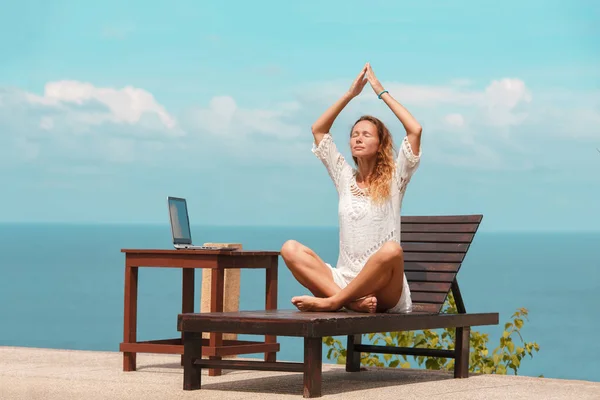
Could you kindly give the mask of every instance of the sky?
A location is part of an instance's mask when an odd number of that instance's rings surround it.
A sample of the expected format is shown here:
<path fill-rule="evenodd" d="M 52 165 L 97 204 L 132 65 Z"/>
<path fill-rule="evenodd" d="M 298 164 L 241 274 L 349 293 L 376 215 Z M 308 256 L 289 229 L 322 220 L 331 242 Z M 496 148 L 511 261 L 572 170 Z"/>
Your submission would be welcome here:
<path fill-rule="evenodd" d="M 311 124 L 346 91 L 364 64 L 369 61 L 382 85 L 417 118 L 423 128 L 421 165 L 407 188 L 402 215 L 484 214 L 481 231 L 600 231 L 600 18 L 600 2 L 594 1 L 399 1 L 169 1 L 14 1 L 0 0 L 0 184 L 4 189 L 0 201 L 0 222 L 137 223 L 168 223 L 167 195 L 187 198 L 192 225 L 286 225 L 337 226 L 337 194 L 323 165 L 312 153 Z M 342 111 L 330 130 L 339 149 L 349 158 L 348 136 L 353 122 L 363 114 L 373 114 L 388 124 L 397 145 L 405 134 L 401 124 L 369 86 Z"/>

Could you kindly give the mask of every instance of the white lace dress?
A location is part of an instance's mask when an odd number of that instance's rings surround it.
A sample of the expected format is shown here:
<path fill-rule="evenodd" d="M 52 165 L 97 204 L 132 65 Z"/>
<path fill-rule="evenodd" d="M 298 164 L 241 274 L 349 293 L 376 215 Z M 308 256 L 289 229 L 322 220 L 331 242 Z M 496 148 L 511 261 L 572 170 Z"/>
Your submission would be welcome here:
<path fill-rule="evenodd" d="M 338 208 L 340 235 L 338 260 L 335 269 L 328 264 L 332 271 L 335 283 L 343 289 L 361 270 L 369 258 L 387 241 L 393 241 L 400 244 L 401 224 L 401 206 L 407 185 L 420 163 L 421 150 L 418 155 L 414 155 L 406 136 L 402 141 L 396 162 L 396 170 L 391 183 L 392 187 L 390 198 L 384 203 L 376 204 L 371 201 L 365 190 L 360 188 L 356 181 L 356 170 L 348 164 L 343 156 L 338 150 L 330 134 L 325 134 L 318 146 L 313 142 L 312 152 L 323 162 L 338 192 L 339 202 Z M 402 295 L 397 305 L 386 311 L 390 313 L 403 313 L 413 311 L 409 288 L 405 274 Z"/>

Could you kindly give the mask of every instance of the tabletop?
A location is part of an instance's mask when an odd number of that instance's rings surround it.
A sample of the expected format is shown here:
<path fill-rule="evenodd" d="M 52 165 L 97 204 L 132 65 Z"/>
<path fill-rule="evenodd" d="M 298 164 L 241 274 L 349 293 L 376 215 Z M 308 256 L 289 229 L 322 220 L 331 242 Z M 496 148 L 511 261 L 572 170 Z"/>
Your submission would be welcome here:
<path fill-rule="evenodd" d="M 248 250 L 212 250 L 190 249 L 121 249 L 121 252 L 128 254 L 163 255 L 179 255 L 183 254 L 198 255 L 221 255 L 225 256 L 229 255 L 234 256 L 271 256 L 280 255 L 279 251 Z"/>

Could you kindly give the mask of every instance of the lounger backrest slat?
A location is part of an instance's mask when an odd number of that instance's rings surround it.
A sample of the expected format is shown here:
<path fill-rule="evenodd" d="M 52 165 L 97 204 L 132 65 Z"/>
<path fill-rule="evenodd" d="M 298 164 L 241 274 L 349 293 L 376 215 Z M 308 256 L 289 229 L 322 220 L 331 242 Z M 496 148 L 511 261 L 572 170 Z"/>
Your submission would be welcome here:
<path fill-rule="evenodd" d="M 471 243 L 482 219 L 482 215 L 457 215 L 453 216 L 406 216 L 402 217 L 401 243 L 404 251 L 405 271 L 411 292 L 414 311 L 439 313 L 446 299 Z"/>

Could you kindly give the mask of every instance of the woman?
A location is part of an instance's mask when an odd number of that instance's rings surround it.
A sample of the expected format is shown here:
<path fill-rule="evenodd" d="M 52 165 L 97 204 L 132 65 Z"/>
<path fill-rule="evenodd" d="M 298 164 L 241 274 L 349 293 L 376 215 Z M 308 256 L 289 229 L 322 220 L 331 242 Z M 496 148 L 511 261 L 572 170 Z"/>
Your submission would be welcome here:
<path fill-rule="evenodd" d="M 404 272 L 403 252 L 400 243 L 400 210 L 406 187 L 420 162 L 421 127 L 411 114 L 388 93 L 374 75 L 371 65 L 367 63 L 347 92 L 312 125 L 314 140 L 312 151 L 324 164 L 337 189 L 339 200 L 340 252 L 336 269 L 324 262 L 313 250 L 293 240 L 288 241 L 282 246 L 281 255 L 294 277 L 315 296 L 299 296 L 292 298 L 292 302 L 300 311 L 334 311 L 344 307 L 360 312 L 382 312 L 399 313 L 412 311 L 410 292 Z M 379 99 L 383 100 L 400 120 L 406 130 L 397 157 L 394 153 L 392 136 L 380 120 L 370 116 L 363 116 L 354 125 L 350 134 L 350 146 L 356 169 L 351 167 L 337 149 L 329 132 L 334 121 L 343 108 L 360 93 L 368 81 Z"/>

